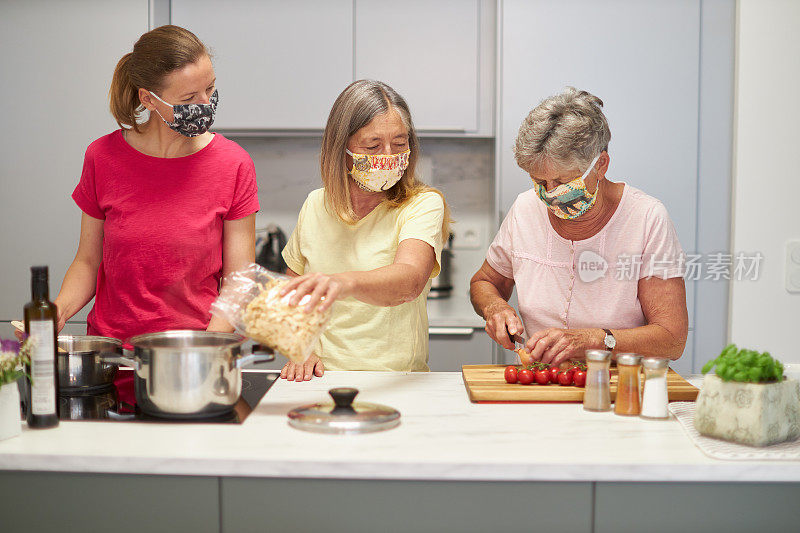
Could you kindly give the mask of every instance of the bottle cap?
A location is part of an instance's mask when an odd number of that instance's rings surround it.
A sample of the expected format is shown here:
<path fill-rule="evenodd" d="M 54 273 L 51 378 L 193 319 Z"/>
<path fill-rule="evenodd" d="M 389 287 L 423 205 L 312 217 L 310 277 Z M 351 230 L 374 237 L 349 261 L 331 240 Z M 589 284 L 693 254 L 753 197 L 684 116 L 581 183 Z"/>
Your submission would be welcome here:
<path fill-rule="evenodd" d="M 31 273 L 32 279 L 48 279 L 48 266 L 31 266 Z"/>
<path fill-rule="evenodd" d="M 642 366 L 647 369 L 663 369 L 668 367 L 669 360 L 665 358 L 648 357 L 642 360 Z"/>
<path fill-rule="evenodd" d="M 642 359 L 640 355 L 633 353 L 625 353 L 621 354 L 617 354 L 617 365 L 639 365 Z"/>
<path fill-rule="evenodd" d="M 609 360 L 612 352 L 605 350 L 587 350 L 585 354 L 588 361 L 598 361 L 603 362 Z"/>

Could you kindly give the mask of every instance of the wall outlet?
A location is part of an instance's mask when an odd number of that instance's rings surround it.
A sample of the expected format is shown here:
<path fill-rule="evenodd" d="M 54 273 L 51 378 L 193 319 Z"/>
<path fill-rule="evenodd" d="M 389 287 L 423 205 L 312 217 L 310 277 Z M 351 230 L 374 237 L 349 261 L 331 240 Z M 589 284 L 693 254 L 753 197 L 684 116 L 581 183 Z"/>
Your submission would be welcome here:
<path fill-rule="evenodd" d="M 459 221 L 454 226 L 453 230 L 454 234 L 453 245 L 453 249 L 481 249 L 483 240 L 482 237 L 482 226 L 478 223 L 463 222 Z"/>
<path fill-rule="evenodd" d="M 785 286 L 787 291 L 791 293 L 800 293 L 800 240 L 788 241 L 786 247 L 786 271 Z"/>

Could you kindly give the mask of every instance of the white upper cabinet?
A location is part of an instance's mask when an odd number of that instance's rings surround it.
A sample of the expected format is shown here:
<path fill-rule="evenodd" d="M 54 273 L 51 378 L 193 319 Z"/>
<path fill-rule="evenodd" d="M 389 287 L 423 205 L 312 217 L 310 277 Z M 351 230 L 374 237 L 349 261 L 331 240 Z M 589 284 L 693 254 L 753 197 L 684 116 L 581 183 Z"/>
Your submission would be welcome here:
<path fill-rule="evenodd" d="M 438 135 L 493 136 L 493 127 L 496 6 L 494 0 L 408 0 L 400 4 L 373 0 L 298 0 L 290 2 L 277 0 L 238 0 L 222 3 L 210 0 L 171 0 L 171 22 L 193 31 L 212 49 L 221 101 L 215 129 L 253 132 L 322 130 L 335 97 L 354 79 L 369 78 L 385 81 L 405 97 L 411 107 L 417 129 L 423 134 Z"/>
<path fill-rule="evenodd" d="M 353 80 L 353 15 L 352 0 L 297 0 L 289 2 L 278 0 L 241 0 L 223 3 L 210 0 L 171 0 L 171 23 L 191 29 L 212 50 L 220 99 L 215 129 L 232 130 L 321 130 L 325 125 L 329 111 L 336 97 Z"/>
<path fill-rule="evenodd" d="M 368 78 L 383 81 L 398 91 L 407 101 L 411 109 L 417 129 L 423 131 L 449 133 L 477 133 L 479 128 L 479 86 L 480 14 L 481 2 L 477 0 L 408 0 L 399 3 L 374 0 L 355 0 L 355 75 L 357 79 Z"/>

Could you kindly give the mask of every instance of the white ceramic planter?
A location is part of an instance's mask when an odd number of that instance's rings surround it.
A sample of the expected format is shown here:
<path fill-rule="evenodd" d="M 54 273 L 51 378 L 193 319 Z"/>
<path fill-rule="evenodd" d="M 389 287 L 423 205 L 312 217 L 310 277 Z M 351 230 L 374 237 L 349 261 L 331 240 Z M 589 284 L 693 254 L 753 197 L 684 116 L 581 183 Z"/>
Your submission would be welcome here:
<path fill-rule="evenodd" d="M 15 381 L 11 383 L 0 386 L 0 440 L 7 439 L 21 434 L 20 399 L 18 387 Z"/>
<path fill-rule="evenodd" d="M 707 373 L 697 400 L 694 424 L 700 434 L 721 439 L 754 446 L 763 446 L 800 438 L 800 388 L 797 381 L 789 379 L 776 383 L 755 383 L 725 382 L 715 375 Z"/>

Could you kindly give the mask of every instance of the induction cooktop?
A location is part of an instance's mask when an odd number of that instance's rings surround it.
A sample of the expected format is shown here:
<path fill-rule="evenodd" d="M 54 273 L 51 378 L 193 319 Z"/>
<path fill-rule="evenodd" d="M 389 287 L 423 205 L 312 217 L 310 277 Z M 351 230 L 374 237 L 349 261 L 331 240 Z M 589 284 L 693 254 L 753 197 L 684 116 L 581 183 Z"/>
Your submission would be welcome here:
<path fill-rule="evenodd" d="M 134 398 L 132 380 L 119 379 L 128 376 L 132 377 L 132 370 L 120 367 L 117 382 L 109 386 L 90 390 L 74 391 L 59 393 L 58 399 L 59 407 L 59 420 L 66 421 L 129 422 L 152 423 L 225 423 L 242 424 L 280 375 L 278 371 L 242 370 L 242 392 L 239 399 L 230 411 L 221 415 L 177 418 L 164 418 L 151 416 L 144 413 L 137 406 Z"/>

